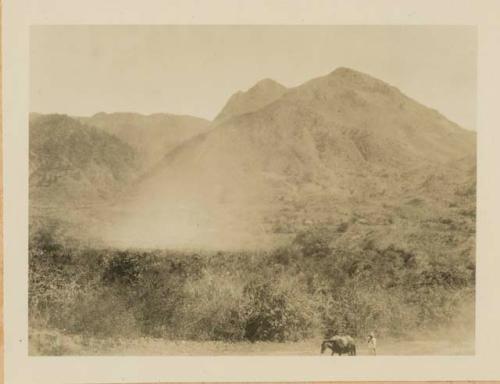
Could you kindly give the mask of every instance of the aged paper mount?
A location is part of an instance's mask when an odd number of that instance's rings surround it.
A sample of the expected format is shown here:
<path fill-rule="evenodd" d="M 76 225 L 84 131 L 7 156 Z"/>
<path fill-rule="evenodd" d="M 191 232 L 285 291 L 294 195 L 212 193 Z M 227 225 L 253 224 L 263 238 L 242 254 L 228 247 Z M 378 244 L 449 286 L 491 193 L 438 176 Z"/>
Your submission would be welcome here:
<path fill-rule="evenodd" d="M 500 158 L 496 147 L 500 141 L 499 119 L 497 114 L 500 85 L 498 70 L 500 66 L 500 37 L 499 4 L 494 2 L 437 1 L 432 4 L 412 1 L 401 4 L 394 1 L 233 2 L 229 1 L 198 2 L 194 1 L 133 1 L 82 1 L 4 1 L 2 34 L 3 94 L 2 124 L 3 132 L 3 235 L 4 339 L 4 379 L 6 383 L 39 383 L 192 382 L 322 382 L 335 380 L 375 382 L 393 380 L 423 380 L 469 381 L 499 379 L 500 309 L 498 272 L 500 244 L 497 234 L 500 224 L 498 168 Z M 33 357 L 28 355 L 27 288 L 27 214 L 29 78 L 29 26 L 41 25 L 105 24 L 225 24 L 384 25 L 474 25 L 478 31 L 478 67 L 477 126 L 478 138 L 476 340 L 475 356 L 361 357 L 355 359 L 318 359 L 314 356 L 246 357 L 199 356 L 195 357 L 108 357 Z"/>

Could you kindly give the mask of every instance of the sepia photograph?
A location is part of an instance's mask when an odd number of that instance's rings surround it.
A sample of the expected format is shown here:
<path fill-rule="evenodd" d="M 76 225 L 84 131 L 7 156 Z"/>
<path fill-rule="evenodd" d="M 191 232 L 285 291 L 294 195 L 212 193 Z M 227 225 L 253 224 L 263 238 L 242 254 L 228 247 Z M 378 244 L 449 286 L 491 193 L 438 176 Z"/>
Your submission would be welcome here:
<path fill-rule="evenodd" d="M 29 356 L 112 355 L 315 355 L 320 356 L 475 355 L 476 231 L 476 127 L 477 29 L 470 26 L 100 25 L 37 25 L 30 27 L 29 184 L 29 268 L 28 299 Z"/>

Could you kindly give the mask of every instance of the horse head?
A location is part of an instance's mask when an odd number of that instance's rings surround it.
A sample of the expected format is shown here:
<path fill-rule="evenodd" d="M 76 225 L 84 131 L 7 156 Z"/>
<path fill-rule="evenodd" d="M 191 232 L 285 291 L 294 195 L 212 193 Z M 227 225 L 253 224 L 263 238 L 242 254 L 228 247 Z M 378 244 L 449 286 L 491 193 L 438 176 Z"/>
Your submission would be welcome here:
<path fill-rule="evenodd" d="M 326 348 L 326 343 L 328 342 L 324 341 L 323 341 L 321 345 L 321 354 L 323 354 Z"/>

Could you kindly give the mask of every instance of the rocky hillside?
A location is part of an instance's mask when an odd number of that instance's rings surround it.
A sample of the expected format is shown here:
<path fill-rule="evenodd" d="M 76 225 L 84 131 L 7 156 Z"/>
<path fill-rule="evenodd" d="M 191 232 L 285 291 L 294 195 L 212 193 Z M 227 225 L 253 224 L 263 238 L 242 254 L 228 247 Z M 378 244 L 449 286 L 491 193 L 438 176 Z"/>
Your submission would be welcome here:
<path fill-rule="evenodd" d="M 117 138 L 97 128 L 89 126 L 65 115 L 35 115 L 30 118 L 29 138 L 30 142 L 29 171 L 30 216 L 33 224 L 37 219 L 53 218 L 79 222 L 89 209 L 93 212 L 111 199 L 122 189 L 138 176 L 139 167 L 136 154 L 130 146 Z M 91 217 L 95 213 L 88 212 Z"/>
<path fill-rule="evenodd" d="M 368 75 L 345 68 L 339 68 L 331 73 L 287 90 L 267 80 L 228 102 L 210 131 L 196 137 L 170 152 L 157 167 L 120 202 L 121 215 L 107 234 L 110 241 L 127 245 L 167 246 L 178 245 L 225 247 L 243 247 L 275 243 L 277 238 L 312 225 L 343 225 L 351 228 L 344 236 L 346 241 L 359 243 L 355 236 L 385 238 L 407 244 L 413 239 L 432 247 L 441 242 L 440 236 L 448 225 L 462 226 L 466 232 L 474 229 L 475 163 L 475 134 L 459 127 L 436 111 L 414 101 L 394 87 Z M 251 108 L 237 108 L 237 100 L 259 94 L 259 89 L 266 89 L 261 98 L 252 96 Z M 458 242 L 467 242 L 471 234 L 462 234 Z"/>
<path fill-rule="evenodd" d="M 30 186 L 33 193 L 39 197 L 48 194 L 47 199 L 57 204 L 61 202 L 57 197 L 68 199 L 92 199 L 102 197 L 106 197 L 118 188 L 129 182 L 137 173 L 136 157 L 133 149 L 128 145 L 117 138 L 96 128 L 83 124 L 72 118 L 64 115 L 46 115 L 35 119 L 30 125 Z"/>

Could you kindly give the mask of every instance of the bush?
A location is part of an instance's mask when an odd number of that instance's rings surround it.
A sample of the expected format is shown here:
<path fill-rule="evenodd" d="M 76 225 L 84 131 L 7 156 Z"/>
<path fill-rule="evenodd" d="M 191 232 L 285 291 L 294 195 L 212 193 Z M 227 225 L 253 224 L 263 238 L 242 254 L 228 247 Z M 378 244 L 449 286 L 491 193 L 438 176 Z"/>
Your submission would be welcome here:
<path fill-rule="evenodd" d="M 247 341 L 288 341 L 339 333 L 361 336 L 374 329 L 381 335 L 401 335 L 449 322 L 463 304 L 463 296 L 473 299 L 475 264 L 467 253 L 454 256 L 444 255 L 418 255 L 408 249 L 393 245 L 381 247 L 369 241 L 362 247 L 350 249 L 335 246 L 335 236 L 343 236 L 336 230 L 314 228 L 298 235 L 292 243 L 270 252 L 222 252 L 200 255 L 187 252 L 114 250 L 77 247 L 61 241 L 54 228 L 47 227 L 43 233 L 32 233 L 29 258 L 29 303 L 30 327 L 97 337 L 118 336 L 147 336 L 197 340 Z"/>
<path fill-rule="evenodd" d="M 71 309 L 67 315 L 65 323 L 65 331 L 80 334 L 85 336 L 106 337 L 126 336 L 131 337 L 138 335 L 138 328 L 132 312 L 127 307 L 120 297 L 115 295 L 112 291 L 106 289 L 102 289 L 97 291 L 92 290 L 88 291 L 81 291 L 70 305 Z"/>
<path fill-rule="evenodd" d="M 243 282 L 239 278 L 222 273 L 217 273 L 213 271 L 206 271 L 199 280 L 186 282 L 184 293 L 184 299 L 178 310 L 174 322 L 178 327 L 179 336 L 194 340 L 230 340 L 234 341 L 244 339 L 243 310 L 244 303 L 243 290 Z"/>
<path fill-rule="evenodd" d="M 296 279 L 289 279 L 283 278 L 275 281 L 263 280 L 252 281 L 248 283 L 244 290 L 246 300 L 244 310 L 245 338 L 251 341 L 263 340 L 274 341 L 299 340 L 311 335 L 316 326 L 316 320 L 311 298 L 307 294 L 306 287 Z"/>
<path fill-rule="evenodd" d="M 315 258 L 322 258 L 331 254 L 332 249 L 331 244 L 334 232 L 327 227 L 315 227 L 309 230 L 301 232 L 295 236 L 293 244 L 299 248 L 304 257 Z"/>

